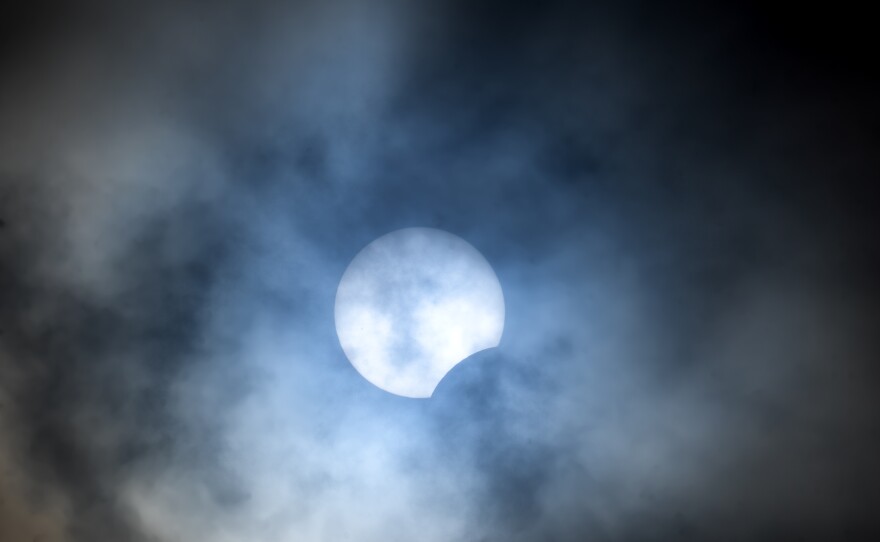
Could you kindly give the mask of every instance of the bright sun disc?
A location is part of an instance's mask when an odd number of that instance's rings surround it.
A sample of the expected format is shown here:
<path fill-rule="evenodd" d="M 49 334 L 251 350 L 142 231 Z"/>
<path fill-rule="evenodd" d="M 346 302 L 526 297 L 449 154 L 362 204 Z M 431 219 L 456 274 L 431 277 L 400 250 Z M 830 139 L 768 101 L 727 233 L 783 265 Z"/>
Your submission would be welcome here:
<path fill-rule="evenodd" d="M 345 354 L 361 375 L 376 386 L 393 394 L 416 398 L 430 397 L 440 380 L 458 363 L 477 352 L 498 345 L 503 331 L 505 312 L 504 299 L 500 284 L 490 265 L 475 248 L 462 239 L 445 231 L 428 228 L 408 228 L 389 233 L 375 240 L 358 253 L 346 270 L 338 287 L 335 306 L 335 318 L 337 333 Z"/>

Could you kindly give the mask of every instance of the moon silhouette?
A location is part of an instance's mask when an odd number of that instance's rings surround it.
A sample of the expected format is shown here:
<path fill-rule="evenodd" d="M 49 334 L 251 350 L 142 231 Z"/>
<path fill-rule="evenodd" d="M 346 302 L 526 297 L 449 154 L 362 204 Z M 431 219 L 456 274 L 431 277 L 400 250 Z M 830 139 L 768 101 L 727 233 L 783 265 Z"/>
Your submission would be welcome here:
<path fill-rule="evenodd" d="M 356 370 L 367 380 L 381 389 L 400 396 L 415 398 L 430 398 L 441 379 L 458 363 L 477 352 L 498 346 L 504 329 L 505 309 L 502 288 L 490 264 L 473 246 L 451 233 L 431 228 L 406 228 L 389 233 L 373 241 L 357 254 L 344 273 L 338 287 L 335 304 L 335 325 L 342 349 Z"/>

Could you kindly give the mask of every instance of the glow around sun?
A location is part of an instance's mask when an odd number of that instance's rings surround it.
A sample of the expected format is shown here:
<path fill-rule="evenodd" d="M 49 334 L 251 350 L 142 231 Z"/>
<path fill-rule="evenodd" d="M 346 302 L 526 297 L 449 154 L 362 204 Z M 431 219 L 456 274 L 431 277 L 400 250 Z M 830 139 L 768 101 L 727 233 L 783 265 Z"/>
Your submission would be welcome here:
<path fill-rule="evenodd" d="M 337 291 L 335 306 L 336 329 L 343 350 L 354 367 L 367 380 L 382 389 L 394 394 L 416 398 L 430 397 L 440 380 L 458 363 L 477 352 L 498 345 L 503 332 L 505 308 L 501 286 L 491 266 L 475 248 L 461 238 L 441 230 L 426 228 L 409 228 L 395 231 L 376 239 L 357 254 L 344 273 Z"/>

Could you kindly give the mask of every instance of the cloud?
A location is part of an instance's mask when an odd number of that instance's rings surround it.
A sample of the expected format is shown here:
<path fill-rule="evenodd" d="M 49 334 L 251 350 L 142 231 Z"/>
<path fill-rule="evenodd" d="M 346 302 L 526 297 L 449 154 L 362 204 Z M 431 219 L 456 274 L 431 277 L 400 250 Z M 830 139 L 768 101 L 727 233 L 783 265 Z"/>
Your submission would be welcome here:
<path fill-rule="evenodd" d="M 18 36 L 1 102 L 0 191 L 0 538 L 49 541 L 498 540 L 837 538 L 877 532 L 869 504 L 876 501 L 875 329 L 873 223 L 864 186 L 877 164 L 868 141 L 873 111 L 841 80 L 773 77 L 777 64 L 749 47 L 749 13 L 695 14 L 692 22 L 646 7 L 443 5 L 271 3 L 211 7 L 162 3 L 129 9 L 92 3 L 54 32 Z M 334 330 L 333 306 L 337 283 L 356 252 L 381 235 L 409 225 L 441 228 L 463 237 L 487 257 L 503 286 L 507 319 L 501 343 L 454 367 L 427 401 L 389 395 L 365 382 L 344 356 Z M 790 50 L 779 53 L 793 71 L 802 61 Z"/>

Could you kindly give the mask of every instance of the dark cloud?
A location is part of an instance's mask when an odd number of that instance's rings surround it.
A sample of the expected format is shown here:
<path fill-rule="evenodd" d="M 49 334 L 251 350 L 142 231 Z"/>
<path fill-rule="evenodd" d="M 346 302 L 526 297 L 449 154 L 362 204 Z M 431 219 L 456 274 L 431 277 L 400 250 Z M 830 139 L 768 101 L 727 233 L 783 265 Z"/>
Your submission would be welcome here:
<path fill-rule="evenodd" d="M 868 538 L 879 530 L 871 504 L 878 501 L 880 424 L 876 400 L 878 254 L 871 191 L 879 170 L 875 69 L 867 57 L 866 14 L 702 5 L 458 2 L 152 4 L 140 7 L 94 2 L 71 6 L 16 4 L 2 18 L 0 109 L 0 436 L 0 539 L 57 541 L 328 540 L 711 540 Z M 368 385 L 345 360 L 332 325 L 337 282 L 354 254 L 379 235 L 410 225 L 441 228 L 467 239 L 492 263 L 504 289 L 508 317 L 502 344 L 455 367 L 429 401 L 402 399 Z"/>

